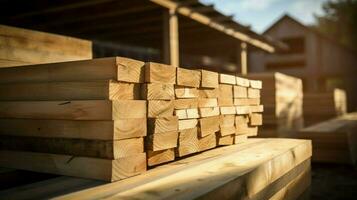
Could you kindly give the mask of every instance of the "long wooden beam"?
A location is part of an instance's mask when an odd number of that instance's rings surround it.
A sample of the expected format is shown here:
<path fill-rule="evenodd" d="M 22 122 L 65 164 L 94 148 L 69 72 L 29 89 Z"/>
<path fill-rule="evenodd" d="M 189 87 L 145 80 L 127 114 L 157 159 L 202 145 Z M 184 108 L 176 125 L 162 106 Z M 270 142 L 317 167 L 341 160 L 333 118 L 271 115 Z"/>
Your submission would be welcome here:
<path fill-rule="evenodd" d="M 273 53 L 276 49 L 271 45 L 267 43 L 254 38 L 244 33 L 238 31 L 232 28 L 229 28 L 225 26 L 220 23 L 215 22 L 209 17 L 203 14 L 198 12 L 191 8 L 186 6 L 181 6 L 177 3 L 170 0 L 150 0 L 150 1 L 166 8 L 176 10 L 177 13 L 190 18 L 196 21 L 211 27 L 222 32 L 226 33 L 226 34 L 238 39 L 249 44 L 257 47 L 266 51 Z"/>

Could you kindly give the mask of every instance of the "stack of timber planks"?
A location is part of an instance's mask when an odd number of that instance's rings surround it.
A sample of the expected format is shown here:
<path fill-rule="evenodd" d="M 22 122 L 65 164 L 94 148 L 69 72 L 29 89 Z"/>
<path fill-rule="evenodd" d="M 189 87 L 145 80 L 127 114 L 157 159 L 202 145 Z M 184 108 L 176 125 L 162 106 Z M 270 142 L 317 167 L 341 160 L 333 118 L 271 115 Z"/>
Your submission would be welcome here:
<path fill-rule="evenodd" d="M 146 63 L 128 58 L 116 57 L 89 60 L 6 68 L 0 69 L 0 154 L 4 155 L 0 160 L 0 166 L 109 181 L 115 181 L 142 173 L 149 167 L 169 162 L 181 157 L 208 150 L 219 146 L 236 144 L 245 142 L 249 136 L 257 136 L 258 126 L 262 125 L 262 117 L 263 107 L 260 103 L 260 92 L 262 88 L 262 82 L 204 70 L 191 70 L 153 62 Z M 21 165 L 18 158 L 24 159 L 35 158 L 27 165 Z M 51 166 L 54 161 L 57 166 Z"/>
<path fill-rule="evenodd" d="M 347 110 L 347 101 L 346 92 L 342 89 L 336 89 L 328 92 L 324 92 L 304 93 L 303 105 L 304 115 L 304 121 L 306 126 L 310 126 L 317 123 L 337 117 L 346 114 Z"/>
<path fill-rule="evenodd" d="M 348 113 L 348 114 L 322 122 L 303 129 L 296 134 L 296 138 L 312 140 L 313 148 L 313 154 L 312 159 L 314 162 L 335 163 L 348 164 L 357 165 L 357 113 Z"/>
<path fill-rule="evenodd" d="M 0 68 L 3 67 L 17 66 L 35 64 L 49 63 L 71 61 L 92 59 L 92 42 L 90 41 L 71 37 L 54 34 L 19 28 L 4 25 L 0 25 Z"/>
<path fill-rule="evenodd" d="M 152 62 L 148 62 L 145 66 L 145 84 L 142 88 L 142 98 L 147 100 L 148 106 L 148 135 L 146 138 L 146 149 L 148 162 L 148 166 L 152 166 L 175 160 L 175 155 L 174 148 L 177 147 L 178 133 L 178 117 L 173 115 L 175 94 L 174 89 L 174 85 L 176 82 L 176 67 Z"/>
<path fill-rule="evenodd" d="M 274 72 L 275 73 L 254 73 L 247 75 L 248 78 L 260 80 L 263 82 L 264 87 L 261 94 L 261 99 L 264 105 L 264 124 L 259 134 L 260 137 L 288 137 L 296 131 L 302 128 L 304 124 L 303 113 L 303 88 L 301 79 L 283 74 Z"/>
<path fill-rule="evenodd" d="M 144 62 L 119 57 L 90 60 L 7 68 L 0 69 L 0 156 L 0 165 L 6 167 L 95 179 L 110 181 L 115 181 L 139 174 L 146 170 L 146 158 L 143 138 L 146 134 L 146 101 L 138 100 L 140 92 L 139 86 L 144 80 L 143 74 Z M 25 160 L 27 161 L 25 165 L 20 164 Z"/>

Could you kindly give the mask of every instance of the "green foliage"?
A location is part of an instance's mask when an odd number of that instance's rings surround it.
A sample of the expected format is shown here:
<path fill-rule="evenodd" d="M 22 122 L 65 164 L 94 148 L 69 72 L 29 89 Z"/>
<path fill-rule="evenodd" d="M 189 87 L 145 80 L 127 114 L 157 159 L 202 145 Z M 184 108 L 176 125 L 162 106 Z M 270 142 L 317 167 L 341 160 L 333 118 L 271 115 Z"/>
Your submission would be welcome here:
<path fill-rule="evenodd" d="M 352 49 L 357 50 L 357 0 L 330 0 L 323 4 L 324 16 L 315 16 L 318 22 L 317 27 L 319 31 L 336 40 L 342 44 Z"/>

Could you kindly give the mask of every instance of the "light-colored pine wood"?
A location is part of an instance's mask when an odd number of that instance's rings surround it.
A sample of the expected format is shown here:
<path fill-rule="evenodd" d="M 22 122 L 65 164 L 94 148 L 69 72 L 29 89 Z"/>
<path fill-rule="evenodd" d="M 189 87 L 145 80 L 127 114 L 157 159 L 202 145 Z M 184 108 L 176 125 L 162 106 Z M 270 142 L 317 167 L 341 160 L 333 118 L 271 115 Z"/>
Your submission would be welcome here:
<path fill-rule="evenodd" d="M 236 132 L 236 128 L 234 125 L 230 127 L 220 127 L 220 132 L 219 132 L 221 136 L 225 136 L 235 134 Z"/>
<path fill-rule="evenodd" d="M 200 137 L 198 138 L 199 152 L 214 148 L 215 148 L 217 144 L 216 143 L 216 134 L 211 134 L 209 135 L 208 135 L 204 137 Z"/>
<path fill-rule="evenodd" d="M 145 152 L 128 157 L 120 158 L 113 160 L 85 157 L 74 157 L 70 155 L 52 154 L 31 152 L 9 151 L 0 151 L 0 165 L 6 167 L 10 168 L 34 171 L 44 173 L 49 173 L 70 176 L 93 179 L 108 181 L 116 181 L 140 174 L 146 171 L 146 157 Z"/>
<path fill-rule="evenodd" d="M 199 94 L 197 89 L 196 88 L 192 88 L 181 86 L 175 86 L 175 94 L 176 98 L 198 98 Z"/>
<path fill-rule="evenodd" d="M 147 130 L 147 122 L 146 118 L 118 119 L 114 121 L 72 120 L 42 120 L 20 119 L 0 119 L 0 135 L 22 136 L 31 137 L 68 138 L 77 139 L 100 140 L 115 140 L 146 136 Z"/>
<path fill-rule="evenodd" d="M 248 136 L 246 135 L 235 135 L 234 142 L 234 144 L 239 144 L 247 142 L 248 138 Z"/>
<path fill-rule="evenodd" d="M 242 86 L 245 87 L 249 87 L 250 85 L 250 81 L 247 79 L 239 77 L 236 77 L 236 85 Z"/>
<path fill-rule="evenodd" d="M 31 64 L 48 63 L 92 59 L 92 42 L 90 41 L 71 37 L 37 31 L 2 25 L 0 25 L 0 61 L 0 67 L 7 67 Z"/>
<path fill-rule="evenodd" d="M 250 112 L 258 112 L 259 113 L 264 112 L 264 106 L 262 105 L 258 105 L 254 106 L 249 106 Z"/>
<path fill-rule="evenodd" d="M 247 114 L 251 113 L 251 111 L 250 106 L 236 106 L 236 114 L 240 115 L 243 114 Z"/>
<path fill-rule="evenodd" d="M 219 89 L 217 88 L 198 88 L 199 96 L 199 98 L 217 98 L 219 95 Z"/>
<path fill-rule="evenodd" d="M 187 129 L 191 129 L 197 127 L 198 123 L 198 120 L 196 119 L 187 119 L 185 120 L 179 120 L 179 131 Z"/>
<path fill-rule="evenodd" d="M 188 118 L 187 114 L 186 109 L 182 109 L 178 110 L 175 109 L 174 111 L 174 115 L 177 117 L 179 118 L 177 119 L 188 119 Z"/>
<path fill-rule="evenodd" d="M 175 99 L 175 96 L 174 85 L 170 84 L 154 83 L 150 83 L 142 85 L 142 97 L 143 99 L 152 100 L 171 100 Z"/>
<path fill-rule="evenodd" d="M 204 88 L 218 88 L 219 80 L 219 74 L 215 72 L 204 70 L 200 70 L 201 72 L 201 84 L 200 86 Z"/>
<path fill-rule="evenodd" d="M 258 89 L 262 89 L 262 81 L 258 80 L 250 80 L 250 87 L 253 88 Z"/>
<path fill-rule="evenodd" d="M 236 79 L 234 75 L 220 74 L 219 75 L 219 82 L 221 83 L 235 85 L 236 83 Z"/>
<path fill-rule="evenodd" d="M 235 115 L 220 115 L 220 135 L 223 136 L 234 134 L 235 134 L 236 129 L 235 126 Z"/>
<path fill-rule="evenodd" d="M 227 115 L 236 114 L 236 108 L 233 106 L 229 107 L 220 107 L 220 113 L 223 115 Z"/>
<path fill-rule="evenodd" d="M 171 131 L 169 132 L 157 133 L 150 135 L 149 134 L 146 138 L 146 149 L 157 151 L 173 148 L 177 147 L 178 133 L 177 131 Z"/>
<path fill-rule="evenodd" d="M 218 106 L 218 102 L 217 98 L 200 98 L 202 99 L 198 99 L 198 107 L 216 107 Z"/>
<path fill-rule="evenodd" d="M 149 118 L 162 117 L 168 117 L 173 116 L 174 112 L 174 101 L 172 100 L 149 100 L 148 103 L 148 116 Z"/>
<path fill-rule="evenodd" d="M 220 115 L 220 111 L 219 107 L 211 107 L 209 108 L 199 108 L 199 113 L 200 117 L 207 117 L 216 116 Z"/>
<path fill-rule="evenodd" d="M 109 159 L 115 159 L 119 158 L 126 157 L 144 152 L 144 147 L 143 138 L 132 138 L 128 139 L 111 141 L 109 140 L 83 140 L 73 139 L 51 138 L 23 137 L 5 136 L 1 136 L 0 145 L 3 150 L 20 151 L 28 151 L 35 152 L 50 153 L 70 155 L 76 156 L 95 157 Z"/>
<path fill-rule="evenodd" d="M 165 132 L 178 131 L 178 117 L 176 116 L 169 116 L 165 117 L 153 118 L 148 118 L 147 125 L 148 123 L 148 133 L 150 134 L 161 133 Z"/>
<path fill-rule="evenodd" d="M 181 68 L 177 68 L 177 80 L 176 84 L 180 86 L 196 87 L 197 89 L 200 85 L 201 79 L 201 72 L 197 70 L 192 70 Z"/>
<path fill-rule="evenodd" d="M 187 129 L 183 130 L 179 132 L 178 146 L 176 149 L 176 156 L 180 157 L 199 152 L 198 137 L 198 130 L 196 126 L 195 128 Z"/>
<path fill-rule="evenodd" d="M 140 99 L 140 89 L 139 84 L 121 82 L 105 80 L 105 81 L 76 82 L 57 82 L 35 83 L 20 83 L 0 84 L 0 100 L 5 101 L 30 101 L 39 100 L 43 101 L 48 100 L 89 100 L 87 99 L 96 100 L 111 100 L 126 99 L 130 100 L 136 99 Z"/>
<path fill-rule="evenodd" d="M 248 115 L 236 115 L 234 119 L 235 126 L 236 125 L 247 125 L 249 121 L 249 119 Z"/>
<path fill-rule="evenodd" d="M 137 83 L 142 83 L 144 80 L 144 62 L 139 61 L 132 59 L 120 57 L 113 57 L 109 58 L 101 58 L 89 60 L 65 62 L 59 63 L 25 66 L 5 68 L 0 68 L 0 83 L 30 82 L 50 82 L 73 81 L 82 81 L 105 80 L 109 80 L 111 79 L 119 81 Z"/>
<path fill-rule="evenodd" d="M 233 86 L 233 97 L 236 98 L 246 98 L 248 97 L 247 88 L 248 87 L 238 86 Z"/>
<path fill-rule="evenodd" d="M 174 101 L 174 105 L 175 109 L 183 109 L 198 108 L 198 99 L 175 99 Z"/>
<path fill-rule="evenodd" d="M 258 126 L 263 125 L 263 119 L 262 114 L 258 113 L 252 113 L 249 115 L 250 121 L 250 125 L 254 126 Z"/>
<path fill-rule="evenodd" d="M 219 87 L 219 98 L 229 98 L 233 99 L 234 95 L 233 97 L 233 86 L 231 85 L 224 84 L 220 84 Z"/>
<path fill-rule="evenodd" d="M 260 90 L 259 89 L 249 88 L 248 89 L 248 98 L 260 98 Z"/>
<path fill-rule="evenodd" d="M 224 197 L 242 197 L 240 199 L 268 199 L 277 191 L 284 187 L 287 183 L 279 181 L 282 179 L 286 180 L 286 175 L 296 171 L 301 165 L 305 165 L 307 170 L 309 166 L 309 162 L 305 162 L 311 157 L 312 150 L 310 141 L 304 140 L 280 139 L 250 139 L 242 144 L 223 147 L 208 151 L 153 169 L 142 175 L 118 182 L 101 186 L 62 196 L 61 199 L 83 199 L 93 198 L 97 199 L 106 198 L 129 198 L 134 196 L 143 199 L 151 198 L 152 194 L 149 192 L 155 191 L 160 198 L 173 199 L 188 199 L 209 198 L 218 199 Z M 288 181 L 297 176 L 287 176 L 290 177 Z"/>
<path fill-rule="evenodd" d="M 219 97 L 218 100 L 218 106 L 222 107 L 223 106 L 227 107 L 228 106 L 233 106 L 234 104 L 233 98 L 229 98 Z"/>
<path fill-rule="evenodd" d="M 148 63 L 145 63 L 145 82 L 148 83 L 157 83 L 172 84 L 172 85 L 176 83 L 176 67 L 159 63 L 150 62 L 146 62 Z"/>
<path fill-rule="evenodd" d="M 138 100 L 117 100 L 113 101 L 99 100 L 93 100 L 83 101 L 77 100 L 79 101 L 12 101 L 0 102 L 0 118 L 8 118 L 41 119 L 54 119 L 77 120 L 113 120 L 125 118 L 142 118 L 146 116 L 146 101 Z"/>
<path fill-rule="evenodd" d="M 198 109 L 196 108 L 192 108 L 190 109 L 174 110 L 175 116 L 176 116 L 180 119 L 195 119 L 199 118 L 199 116 Z"/>
<path fill-rule="evenodd" d="M 199 121 L 199 125 L 200 129 L 199 134 L 200 137 L 204 137 L 205 136 L 216 132 L 220 130 L 219 126 L 220 124 L 220 117 L 218 116 L 214 116 L 212 117 L 200 118 Z"/>
<path fill-rule="evenodd" d="M 260 98 L 248 98 L 250 99 L 244 98 L 240 98 L 236 99 L 235 97 L 234 101 L 234 105 L 237 106 L 243 106 L 256 105 L 260 105 Z"/>
<path fill-rule="evenodd" d="M 234 134 L 232 135 L 221 136 L 217 137 L 217 145 L 230 145 L 234 144 L 235 135 Z"/>
<path fill-rule="evenodd" d="M 147 162 L 148 166 L 153 166 L 169 162 L 175 160 L 175 152 L 173 148 L 171 149 L 167 149 L 159 151 L 155 151 L 147 150 Z"/>

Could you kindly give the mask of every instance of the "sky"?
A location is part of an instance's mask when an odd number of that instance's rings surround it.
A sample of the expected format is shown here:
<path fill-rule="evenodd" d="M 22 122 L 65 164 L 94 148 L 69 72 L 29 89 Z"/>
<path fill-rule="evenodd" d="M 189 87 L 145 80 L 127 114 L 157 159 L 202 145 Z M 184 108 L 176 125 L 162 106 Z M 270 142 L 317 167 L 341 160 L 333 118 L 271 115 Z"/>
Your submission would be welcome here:
<path fill-rule="evenodd" d="M 322 8 L 322 4 L 329 0 L 199 0 L 205 4 L 214 4 L 216 9 L 224 14 L 229 15 L 234 15 L 234 19 L 240 23 L 246 25 L 250 25 L 253 30 L 259 33 L 263 33 L 266 29 L 283 15 L 287 13 L 291 16 L 297 19 L 304 24 L 309 25 L 315 23 L 314 14 L 321 15 L 323 12 Z"/>

